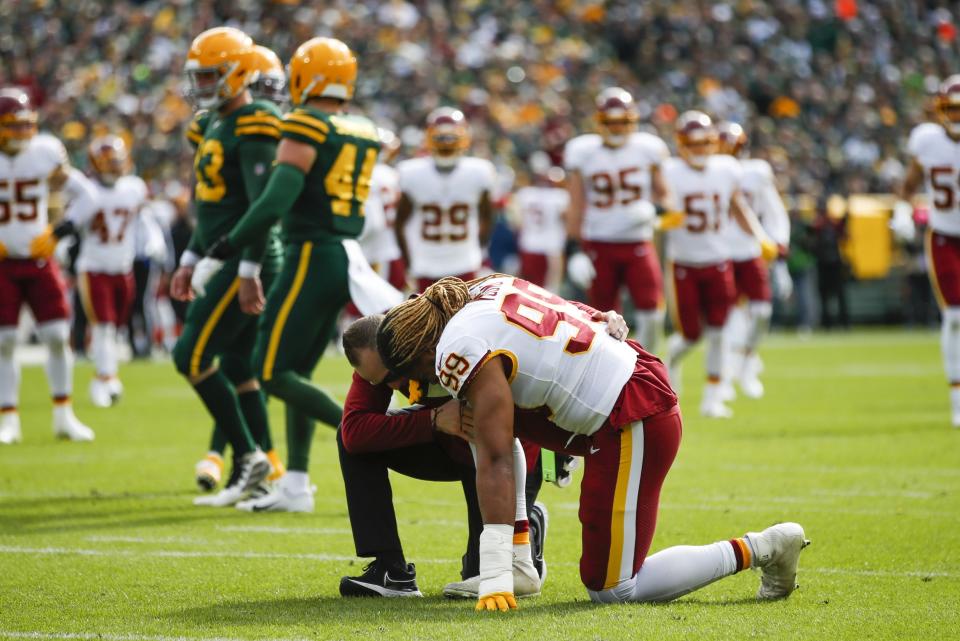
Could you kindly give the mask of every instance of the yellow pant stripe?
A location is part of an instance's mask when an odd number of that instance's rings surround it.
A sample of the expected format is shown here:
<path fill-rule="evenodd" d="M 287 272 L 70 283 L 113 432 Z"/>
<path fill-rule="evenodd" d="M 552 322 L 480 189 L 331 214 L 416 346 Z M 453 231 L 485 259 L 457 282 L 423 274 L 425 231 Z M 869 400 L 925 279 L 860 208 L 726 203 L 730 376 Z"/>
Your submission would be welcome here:
<path fill-rule="evenodd" d="M 927 262 L 928 272 L 929 277 L 936 299 L 941 310 L 945 309 L 947 305 L 942 293 L 933 259 L 932 248 L 932 229 L 927 228 L 924 241 L 925 245 L 925 258 Z"/>
<path fill-rule="evenodd" d="M 81 273 L 77 283 L 82 307 L 90 325 L 92 326 L 98 324 L 98 320 L 96 316 L 95 309 L 92 300 L 88 273 Z"/>
<path fill-rule="evenodd" d="M 623 552 L 624 522 L 628 489 L 628 483 L 631 474 L 632 460 L 632 448 L 633 430 L 625 429 L 620 434 L 620 454 L 616 486 L 612 508 L 610 531 L 610 550 L 606 578 L 603 589 L 608 589 L 616 585 L 621 579 L 621 565 Z"/>
<path fill-rule="evenodd" d="M 200 362 L 204 351 L 211 335 L 218 322 L 233 299 L 237 292 L 240 284 L 239 278 L 236 278 L 223 296 L 217 304 L 205 323 L 192 352 L 189 371 L 191 376 L 198 376 L 200 373 Z"/>
<path fill-rule="evenodd" d="M 666 288 L 668 292 L 670 300 L 669 299 L 668 309 L 673 327 L 673 331 L 678 333 L 684 335 L 683 329 L 680 320 L 680 313 L 678 305 L 677 290 L 675 275 L 675 266 L 672 261 L 668 261 L 667 266 L 668 282 Z"/>
<path fill-rule="evenodd" d="M 272 377 L 276 356 L 284 326 L 291 310 L 299 294 L 306 276 L 312 251 L 313 243 L 308 241 L 303 244 L 296 273 L 291 287 L 279 311 L 271 333 L 263 368 L 263 379 L 269 381 Z"/>

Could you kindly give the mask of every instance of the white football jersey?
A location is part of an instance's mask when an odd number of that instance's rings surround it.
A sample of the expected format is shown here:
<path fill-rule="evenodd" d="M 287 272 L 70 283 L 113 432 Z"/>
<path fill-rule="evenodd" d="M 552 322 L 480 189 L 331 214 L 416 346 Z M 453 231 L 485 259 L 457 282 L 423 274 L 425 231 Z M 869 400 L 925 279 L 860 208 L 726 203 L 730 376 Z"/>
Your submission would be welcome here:
<path fill-rule="evenodd" d="M 785 246 L 789 244 L 790 225 L 789 218 L 776 186 L 773 171 L 768 162 L 762 159 L 741 159 L 740 163 L 742 171 L 741 192 L 770 238 L 778 244 Z M 736 221 L 731 219 L 727 226 L 730 257 L 735 262 L 751 260 L 761 256 L 760 243 L 754 236 L 743 229 Z"/>
<path fill-rule="evenodd" d="M 926 187 L 930 202 L 930 225 L 934 231 L 951 236 L 960 236 L 960 144 L 949 137 L 941 125 L 933 123 L 924 123 L 914 128 L 910 135 L 907 145 L 907 150 L 923 168 Z"/>
<path fill-rule="evenodd" d="M 555 187 L 528 186 L 520 189 L 513 195 L 513 204 L 520 216 L 521 223 L 518 244 L 520 250 L 529 253 L 544 254 L 550 256 L 562 253 L 566 239 L 564 216 L 569 206 L 569 194 L 566 189 Z"/>
<path fill-rule="evenodd" d="M 632 242 L 652 239 L 653 233 L 653 217 L 650 205 L 652 198 L 651 167 L 659 165 L 669 157 L 669 149 L 659 137 L 644 132 L 633 132 L 624 145 L 614 148 L 604 146 L 601 136 L 594 134 L 581 135 L 569 141 L 564 149 L 564 164 L 567 170 L 579 172 L 583 182 L 585 207 L 581 236 L 586 240 L 613 242 Z M 646 221 L 638 224 L 638 218 Z"/>
<path fill-rule="evenodd" d="M 556 426 L 574 434 L 592 434 L 600 428 L 609 416 L 624 386 L 634 372 L 638 355 L 632 348 L 608 335 L 604 323 L 590 322 L 588 314 L 567 301 L 539 287 L 513 277 L 487 279 L 471 288 L 472 300 L 448 322 L 437 345 L 436 371 L 441 384 L 457 399 L 487 359 L 503 354 L 511 360 L 513 369 L 509 378 L 515 406 L 528 409 L 547 407 Z"/>
<path fill-rule="evenodd" d="M 422 157 L 403 161 L 398 166 L 400 191 L 411 200 L 413 211 L 403 230 L 409 254 L 409 272 L 413 277 L 434 278 L 462 274 L 479 270 L 482 260 L 479 232 L 479 214 L 478 207 L 482 194 L 486 192 L 492 199 L 496 181 L 496 170 L 490 161 L 473 157 L 462 157 L 452 170 L 440 171 L 431 157 Z"/>
<path fill-rule="evenodd" d="M 51 173 L 68 162 L 65 148 L 58 139 L 48 134 L 35 135 L 21 152 L 12 156 L 0 152 L 0 240 L 5 246 L 11 258 L 30 258 L 30 243 L 45 230 L 49 223 L 48 210 L 50 190 L 48 180 Z"/>
<path fill-rule="evenodd" d="M 97 196 L 89 205 L 68 207 L 67 218 L 73 221 L 81 236 L 81 247 L 77 262 L 77 271 L 113 274 L 126 274 L 131 270 L 137 251 L 137 238 L 136 227 L 141 208 L 146 204 L 148 191 L 143 179 L 133 175 L 120 177 L 113 186 L 107 186 L 91 180 Z"/>
<path fill-rule="evenodd" d="M 727 226 L 737 224 L 730 216 L 730 202 L 733 195 L 741 186 L 742 172 L 739 161 L 729 155 L 712 155 L 702 170 L 695 169 L 680 158 L 671 158 L 664 162 L 662 169 L 666 183 L 674 198 L 686 215 L 686 220 L 683 226 L 669 231 L 667 238 L 667 259 L 679 263 L 693 266 L 723 263 L 730 259 Z"/>
<path fill-rule="evenodd" d="M 398 171 L 392 167 L 382 163 L 376 165 L 372 173 L 370 194 L 364 205 L 365 224 L 363 232 L 358 240 L 365 256 L 371 265 L 383 265 L 400 258 L 401 254 L 394 231 L 397 204 L 400 196 Z"/>

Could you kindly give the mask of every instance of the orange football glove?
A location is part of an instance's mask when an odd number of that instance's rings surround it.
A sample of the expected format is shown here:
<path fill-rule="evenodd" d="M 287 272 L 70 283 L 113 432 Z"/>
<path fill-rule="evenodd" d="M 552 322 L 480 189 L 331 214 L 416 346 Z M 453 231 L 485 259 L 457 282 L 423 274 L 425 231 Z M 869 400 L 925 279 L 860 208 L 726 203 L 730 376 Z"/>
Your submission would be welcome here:
<path fill-rule="evenodd" d="M 5 259 L 8 255 L 8 251 L 5 245 L 1 242 L 0 243 L 0 260 L 1 260 Z"/>
<path fill-rule="evenodd" d="M 684 212 L 676 211 L 668 211 L 657 218 L 656 227 L 662 231 L 667 231 L 681 227 L 685 222 L 686 215 Z"/>
<path fill-rule="evenodd" d="M 31 241 L 30 248 L 30 256 L 34 259 L 49 259 L 53 255 L 57 245 L 58 239 L 54 236 L 52 226 L 48 225 L 42 232 Z"/>
<path fill-rule="evenodd" d="M 764 260 L 768 262 L 771 262 L 777 259 L 780 255 L 780 250 L 779 245 L 769 239 L 761 240 L 761 255 Z"/>
<path fill-rule="evenodd" d="M 512 609 L 517 609 L 517 602 L 512 592 L 496 592 L 488 594 L 479 597 L 475 610 L 478 611 L 508 611 Z"/>

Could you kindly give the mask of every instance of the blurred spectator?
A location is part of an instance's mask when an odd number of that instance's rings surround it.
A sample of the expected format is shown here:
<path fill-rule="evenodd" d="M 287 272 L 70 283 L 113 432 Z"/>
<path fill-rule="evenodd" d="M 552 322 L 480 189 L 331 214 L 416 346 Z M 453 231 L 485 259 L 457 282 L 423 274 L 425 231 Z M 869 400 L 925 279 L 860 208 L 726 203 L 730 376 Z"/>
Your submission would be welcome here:
<path fill-rule="evenodd" d="M 817 283 L 819 293 L 821 326 L 825 329 L 833 329 L 835 322 L 831 302 L 836 302 L 837 320 L 841 328 L 849 328 L 849 319 L 846 286 L 848 268 L 841 251 L 841 244 L 846 236 L 847 217 L 845 213 L 840 216 L 831 216 L 826 206 L 818 207 L 817 215 L 811 226 L 813 253 L 816 261 Z"/>
<path fill-rule="evenodd" d="M 572 132 L 592 129 L 593 97 L 602 87 L 618 83 L 635 93 L 644 119 L 670 141 L 670 124 L 677 111 L 697 106 L 746 124 L 755 148 L 763 156 L 791 159 L 779 167 L 781 186 L 787 193 L 846 193 L 854 188 L 888 192 L 899 177 L 894 161 L 909 128 L 923 118 L 931 83 L 960 69 L 956 31 L 950 12 L 933 3 L 880 0 L 838 3 L 821 0 L 698 2 L 691 0 L 593 1 L 504 0 L 495 3 L 428 0 L 200 0 L 194 1 L 0 0 L 0 83 L 16 82 L 29 88 L 42 105 L 43 126 L 64 138 L 81 166 L 83 142 L 100 129 L 120 130 L 135 142 L 136 165 L 147 180 L 184 180 L 192 159 L 181 135 L 191 109 L 181 96 L 181 67 L 190 40 L 205 28 L 225 24 L 240 27 L 287 60 L 297 44 L 315 35 L 334 35 L 354 47 L 360 59 L 359 106 L 416 145 L 416 131 L 428 111 L 441 102 L 457 103 L 467 114 L 474 128 L 475 152 L 505 166 L 545 146 L 550 153 Z"/>
<path fill-rule="evenodd" d="M 913 241 L 905 244 L 903 248 L 907 258 L 906 268 L 907 272 L 907 321 L 912 326 L 922 328 L 926 327 L 937 326 L 939 321 L 939 312 L 928 275 L 928 267 L 925 244 L 926 232 L 928 225 L 928 213 L 925 209 L 918 211 L 914 218 L 917 225 L 917 234 Z"/>
<path fill-rule="evenodd" d="M 813 330 L 816 319 L 815 268 L 816 260 L 813 254 L 814 242 L 810 223 L 803 219 L 796 210 L 791 210 L 791 229 L 790 252 L 788 256 L 788 266 L 794 285 L 793 297 L 795 305 L 797 328 L 800 333 L 809 333 Z"/>

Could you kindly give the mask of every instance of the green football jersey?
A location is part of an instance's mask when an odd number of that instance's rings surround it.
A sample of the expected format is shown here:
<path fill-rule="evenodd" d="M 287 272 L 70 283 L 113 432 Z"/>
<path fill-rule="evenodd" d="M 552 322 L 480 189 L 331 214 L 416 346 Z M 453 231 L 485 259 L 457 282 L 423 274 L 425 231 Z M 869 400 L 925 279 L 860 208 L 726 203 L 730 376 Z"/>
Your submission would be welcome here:
<path fill-rule="evenodd" d="M 281 136 L 316 147 L 317 156 L 306 178 L 302 192 L 292 207 L 282 216 L 282 232 L 284 241 L 293 243 L 338 238 L 355 238 L 361 233 L 364 222 L 363 205 L 369 194 L 371 177 L 380 147 L 378 132 L 373 122 L 362 116 L 346 114 L 331 114 L 306 106 L 295 109 L 285 116 L 280 126 Z"/>
<path fill-rule="evenodd" d="M 185 134 L 186 139 L 195 152 L 202 142 L 205 130 L 215 115 L 212 111 L 203 109 L 196 112 L 189 124 Z"/>
<path fill-rule="evenodd" d="M 214 114 L 207 123 L 196 151 L 194 162 L 196 181 L 194 197 L 197 223 L 194 232 L 194 244 L 203 251 L 221 236 L 229 232 L 251 204 L 244 181 L 241 147 L 247 142 L 276 143 L 280 136 L 281 112 L 272 102 L 260 100 L 244 106 L 225 116 Z M 269 162 L 252 168 L 253 173 L 266 177 L 270 169 Z M 188 136 L 195 131 L 192 124 Z"/>

